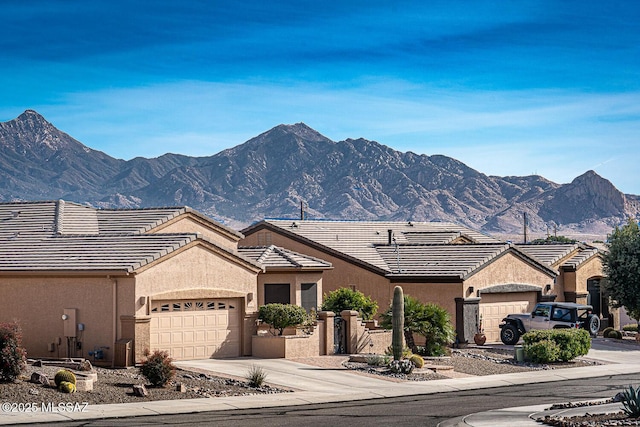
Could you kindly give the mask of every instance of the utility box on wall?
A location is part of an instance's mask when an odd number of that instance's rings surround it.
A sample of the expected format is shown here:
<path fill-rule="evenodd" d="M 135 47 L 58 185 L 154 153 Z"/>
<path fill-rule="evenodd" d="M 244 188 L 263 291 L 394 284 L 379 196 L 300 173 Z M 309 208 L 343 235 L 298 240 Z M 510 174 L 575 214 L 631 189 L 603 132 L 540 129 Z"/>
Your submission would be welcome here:
<path fill-rule="evenodd" d="M 65 308 L 63 316 L 64 336 L 67 337 L 76 337 L 76 327 L 77 309 L 74 308 L 70 309 Z"/>

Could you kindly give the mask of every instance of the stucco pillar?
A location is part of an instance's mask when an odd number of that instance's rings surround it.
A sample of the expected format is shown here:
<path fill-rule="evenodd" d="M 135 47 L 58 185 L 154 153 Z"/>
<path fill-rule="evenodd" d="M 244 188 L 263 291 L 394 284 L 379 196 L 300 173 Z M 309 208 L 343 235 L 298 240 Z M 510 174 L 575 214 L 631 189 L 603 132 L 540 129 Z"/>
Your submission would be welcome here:
<path fill-rule="evenodd" d="M 324 346 L 320 350 L 321 355 L 330 355 L 334 354 L 334 334 L 335 328 L 334 323 L 335 313 L 328 311 L 320 311 L 318 314 L 318 319 L 324 322 Z"/>
<path fill-rule="evenodd" d="M 345 330 L 347 335 L 346 344 L 346 349 L 345 349 L 348 354 L 353 354 L 357 353 L 358 334 L 357 327 L 357 318 L 358 312 L 351 310 L 344 310 L 340 313 L 346 324 L 346 328 Z"/>
<path fill-rule="evenodd" d="M 133 348 L 133 357 L 134 363 L 139 363 L 143 361 L 145 356 L 144 355 L 145 350 L 151 350 L 150 346 L 150 317 L 146 317 L 126 316 L 124 315 L 120 317 L 121 327 L 121 339 L 124 340 L 128 339 L 132 340 Z"/>
<path fill-rule="evenodd" d="M 253 335 L 257 335 L 258 328 L 257 323 L 258 316 L 258 312 L 253 312 L 245 315 L 243 325 L 243 335 L 242 356 L 250 356 L 253 354 L 252 345 L 252 339 Z"/>
<path fill-rule="evenodd" d="M 457 343 L 467 343 L 474 338 L 473 337 L 477 331 L 477 320 L 479 317 L 479 303 L 482 298 L 459 298 L 455 298 L 456 308 L 456 327 Z"/>

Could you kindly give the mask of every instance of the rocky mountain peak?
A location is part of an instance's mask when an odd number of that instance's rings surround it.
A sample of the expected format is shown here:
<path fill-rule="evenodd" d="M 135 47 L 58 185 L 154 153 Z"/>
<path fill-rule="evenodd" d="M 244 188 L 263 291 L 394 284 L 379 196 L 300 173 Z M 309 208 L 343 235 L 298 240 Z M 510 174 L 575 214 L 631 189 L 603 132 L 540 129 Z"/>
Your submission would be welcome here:
<path fill-rule="evenodd" d="M 66 134 L 58 130 L 41 115 L 33 110 L 27 110 L 13 120 L 9 121 L 0 124 L 0 144 L 6 148 L 17 151 L 30 152 L 40 155 L 57 151 L 62 148 L 65 148 L 74 143 L 80 145 L 82 145 Z"/>
<path fill-rule="evenodd" d="M 155 159 L 137 158 L 129 161 L 119 160 L 87 147 L 56 128 L 35 111 L 27 110 L 14 120 L 0 124 L 0 200 L 38 200 L 59 198 L 106 207 L 143 207 L 175 205 L 188 205 L 227 223 L 243 226 L 266 217 L 297 215 L 301 201 L 305 202 L 308 217 L 359 220 L 381 220 L 452 221 L 490 232 L 514 232 L 522 228 L 522 212 L 527 212 L 531 231 L 546 230 L 550 223 L 573 230 L 607 232 L 622 220 L 640 213 L 640 197 L 622 194 L 609 181 L 590 170 L 568 184 L 560 185 L 535 176 L 510 177 L 488 176 L 444 155 L 423 155 L 397 151 L 380 143 L 360 138 L 334 142 L 303 123 L 279 125 L 239 145 L 209 157 L 166 155 Z"/>

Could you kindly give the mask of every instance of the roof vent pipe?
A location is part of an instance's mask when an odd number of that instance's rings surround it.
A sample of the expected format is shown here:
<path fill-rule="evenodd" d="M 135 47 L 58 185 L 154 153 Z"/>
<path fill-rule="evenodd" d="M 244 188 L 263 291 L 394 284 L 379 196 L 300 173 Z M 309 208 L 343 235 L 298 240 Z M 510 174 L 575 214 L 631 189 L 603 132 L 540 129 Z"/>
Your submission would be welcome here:
<path fill-rule="evenodd" d="M 391 229 L 389 229 L 387 230 L 388 234 L 388 245 L 391 245 L 393 242 L 393 230 Z"/>

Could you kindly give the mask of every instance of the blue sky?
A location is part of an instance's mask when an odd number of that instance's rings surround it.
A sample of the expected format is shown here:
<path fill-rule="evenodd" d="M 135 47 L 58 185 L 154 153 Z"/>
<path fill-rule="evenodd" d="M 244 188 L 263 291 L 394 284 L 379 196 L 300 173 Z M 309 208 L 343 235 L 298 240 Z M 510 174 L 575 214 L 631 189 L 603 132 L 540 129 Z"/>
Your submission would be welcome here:
<path fill-rule="evenodd" d="M 279 124 L 303 122 L 334 140 L 363 137 L 402 151 L 451 156 L 484 173 L 499 176 L 537 174 L 563 184 L 592 168 L 626 193 L 640 194 L 640 180 L 636 179 L 640 143 L 640 1 L 402 1 L 195 1 L 137 1 L 5 0 L 0 18 L 0 121 L 12 120 L 26 109 L 35 109 L 56 126 L 88 146 L 118 158 L 155 157 L 170 152 L 204 157 L 239 144 Z"/>

